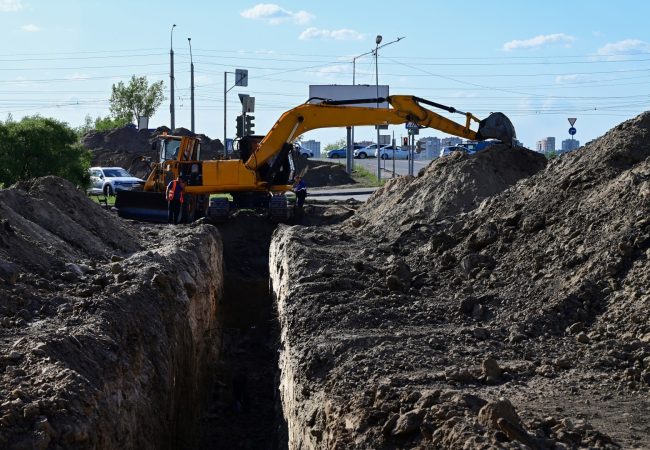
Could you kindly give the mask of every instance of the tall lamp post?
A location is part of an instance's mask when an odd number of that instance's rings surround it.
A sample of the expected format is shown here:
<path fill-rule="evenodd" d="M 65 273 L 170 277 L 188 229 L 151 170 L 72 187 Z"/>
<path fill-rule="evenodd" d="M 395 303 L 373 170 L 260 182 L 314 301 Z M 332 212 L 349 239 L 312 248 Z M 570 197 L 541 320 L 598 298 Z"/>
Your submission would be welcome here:
<path fill-rule="evenodd" d="M 347 173 L 350 174 L 352 173 L 353 165 L 353 155 L 352 155 L 354 147 L 354 127 L 347 127 L 348 135 L 347 143 L 346 162 Z M 372 50 L 354 57 L 353 58 L 353 86 L 356 85 L 356 77 L 355 79 L 356 71 L 356 60 L 362 57 L 373 53 Z"/>
<path fill-rule="evenodd" d="M 173 31 L 177 24 L 173 24 L 170 34 L 170 102 L 171 128 L 172 130 L 175 129 L 175 116 L 174 93 L 174 64 L 173 41 Z"/>
<path fill-rule="evenodd" d="M 190 53 L 191 63 L 191 130 L 194 134 L 195 130 L 195 108 L 194 85 L 194 68 L 192 54 L 191 42 L 191 38 L 188 36 L 188 41 Z"/>
<path fill-rule="evenodd" d="M 376 89 L 377 105 L 377 109 L 379 109 L 379 99 L 378 76 L 378 49 L 382 39 L 382 35 L 377 35 L 376 40 L 376 48 L 374 52 L 375 57 L 376 75 Z M 378 184 L 381 180 L 381 159 L 380 142 L 379 144 L 380 136 L 380 129 L 378 124 L 376 125 L 377 131 L 377 174 Z"/>

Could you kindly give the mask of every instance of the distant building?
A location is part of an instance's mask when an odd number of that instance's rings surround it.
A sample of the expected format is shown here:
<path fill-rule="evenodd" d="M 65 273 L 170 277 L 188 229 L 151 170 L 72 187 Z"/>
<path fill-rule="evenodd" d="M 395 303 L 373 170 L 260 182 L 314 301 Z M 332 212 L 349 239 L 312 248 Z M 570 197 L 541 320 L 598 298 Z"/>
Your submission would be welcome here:
<path fill-rule="evenodd" d="M 315 158 L 320 158 L 321 154 L 320 150 L 321 144 L 319 141 L 311 140 L 307 140 L 309 141 L 304 141 L 302 142 L 302 146 L 312 151 L 314 155 Z"/>
<path fill-rule="evenodd" d="M 441 140 L 437 137 L 426 137 L 419 140 L 418 145 L 420 153 L 423 157 L 427 159 L 431 159 L 439 155 L 441 146 Z"/>
<path fill-rule="evenodd" d="M 462 139 L 458 137 L 446 137 L 442 139 L 441 140 L 441 147 L 452 146 L 457 146 L 462 144 Z"/>
<path fill-rule="evenodd" d="M 537 142 L 536 148 L 537 152 L 544 153 L 554 152 L 555 150 L 555 137 L 547 137 Z"/>
<path fill-rule="evenodd" d="M 571 139 L 566 139 L 562 141 L 562 147 L 561 151 L 564 152 L 562 153 L 574 150 L 580 147 L 580 143 L 579 140 Z"/>

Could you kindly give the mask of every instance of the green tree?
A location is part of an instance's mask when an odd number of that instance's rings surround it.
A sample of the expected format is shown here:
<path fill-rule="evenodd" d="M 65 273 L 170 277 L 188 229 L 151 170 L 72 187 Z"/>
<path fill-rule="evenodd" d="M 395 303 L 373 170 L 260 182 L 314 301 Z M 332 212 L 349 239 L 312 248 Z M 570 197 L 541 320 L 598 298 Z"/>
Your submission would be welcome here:
<path fill-rule="evenodd" d="M 324 153 L 330 150 L 339 149 L 339 148 L 346 147 L 347 143 L 347 141 L 345 138 L 341 138 L 333 143 L 328 144 L 324 149 Z"/>
<path fill-rule="evenodd" d="M 558 155 L 556 151 L 554 150 L 552 150 L 545 153 L 544 152 L 545 157 L 549 160 L 551 160 L 557 157 Z"/>
<path fill-rule="evenodd" d="M 113 129 L 120 128 L 132 122 L 125 118 L 112 118 L 108 116 L 104 118 L 98 117 L 96 118 L 94 124 L 94 129 L 97 131 L 108 131 Z"/>
<path fill-rule="evenodd" d="M 84 149 L 78 142 L 76 132 L 65 124 L 54 119 L 37 116 L 24 117 L 20 122 L 0 123 L 0 182 L 6 186 L 22 180 L 48 175 L 56 175 L 66 179 L 83 188 L 88 187 L 90 181 L 88 171 L 91 158 L 90 152 Z"/>
<path fill-rule="evenodd" d="M 133 75 L 128 85 L 126 85 L 121 81 L 116 85 L 112 85 L 112 94 L 110 100 L 110 111 L 114 119 L 125 119 L 132 122 L 141 116 L 151 117 L 162 103 L 165 98 L 163 92 L 163 81 L 154 82 L 150 87 L 146 77 L 147 76 L 137 77 Z"/>

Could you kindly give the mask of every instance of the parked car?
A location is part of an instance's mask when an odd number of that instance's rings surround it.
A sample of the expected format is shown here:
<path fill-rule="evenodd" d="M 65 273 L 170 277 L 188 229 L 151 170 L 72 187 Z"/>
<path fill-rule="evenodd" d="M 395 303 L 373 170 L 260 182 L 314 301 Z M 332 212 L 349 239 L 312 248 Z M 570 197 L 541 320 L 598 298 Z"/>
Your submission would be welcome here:
<path fill-rule="evenodd" d="M 341 148 L 328 151 L 327 153 L 327 157 L 330 158 L 346 158 L 347 156 L 347 147 L 341 147 Z M 363 148 L 363 146 L 356 144 L 354 145 L 353 146 L 353 154 L 356 155 L 357 150 L 359 150 Z"/>
<path fill-rule="evenodd" d="M 477 153 L 484 150 L 497 143 L 499 141 L 491 140 L 487 140 L 483 141 L 467 143 L 464 143 L 462 146 L 466 148 L 469 154 Z"/>
<path fill-rule="evenodd" d="M 370 157 L 375 157 L 377 148 L 377 144 L 372 144 L 368 146 L 360 148 L 355 150 L 353 154 L 354 158 L 364 159 Z M 385 146 L 381 146 L 382 149 Z"/>
<path fill-rule="evenodd" d="M 314 156 L 314 154 L 312 150 L 302 146 L 300 143 L 295 143 L 294 146 L 297 152 L 302 156 L 306 158 L 309 158 Z"/>
<path fill-rule="evenodd" d="M 135 190 L 142 189 L 145 181 L 132 175 L 122 167 L 91 167 L 89 170 L 90 174 L 91 184 L 89 191 L 90 194 L 103 194 L 109 196 L 115 195 L 118 190 Z"/>
<path fill-rule="evenodd" d="M 334 159 L 342 158 L 346 158 L 347 154 L 347 148 L 343 147 L 342 148 L 330 150 L 327 153 L 327 158 Z"/>
<path fill-rule="evenodd" d="M 398 147 L 393 148 L 392 146 L 388 147 L 382 147 L 380 151 L 379 157 L 382 159 L 409 159 L 409 151 L 405 149 Z M 377 154 L 374 155 L 377 156 Z"/>
<path fill-rule="evenodd" d="M 454 151 L 460 151 L 465 153 L 469 153 L 468 149 L 466 147 L 459 145 L 455 145 L 457 146 L 446 146 L 441 148 L 440 153 L 440 157 L 446 156 L 453 152 Z"/>

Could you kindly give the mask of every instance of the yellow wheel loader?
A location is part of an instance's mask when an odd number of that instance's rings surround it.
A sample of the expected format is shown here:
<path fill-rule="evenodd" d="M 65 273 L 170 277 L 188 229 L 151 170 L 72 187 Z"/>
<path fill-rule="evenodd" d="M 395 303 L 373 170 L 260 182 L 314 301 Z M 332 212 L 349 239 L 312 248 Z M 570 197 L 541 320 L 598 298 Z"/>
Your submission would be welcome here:
<path fill-rule="evenodd" d="M 238 208 L 255 206 L 267 208 L 272 219 L 282 221 L 290 216 L 285 192 L 290 191 L 293 176 L 292 143 L 297 137 L 313 129 L 332 127 L 399 124 L 411 122 L 470 140 L 497 139 L 510 146 L 516 136 L 513 125 L 503 113 L 493 113 L 482 121 L 470 113 L 413 96 L 397 95 L 385 98 L 339 101 L 313 99 L 284 113 L 265 136 L 246 136 L 239 141 L 239 159 L 200 160 L 200 142 L 195 138 L 162 135 L 158 143 L 158 162 L 153 165 L 142 192 L 122 191 L 118 193 L 115 205 L 122 217 L 146 220 L 166 221 L 167 204 L 164 195 L 167 184 L 180 175 L 186 179 L 185 195 L 186 199 L 185 214 L 191 220 L 200 216 L 227 217 L 231 204 Z M 457 123 L 428 109 L 423 104 L 466 116 L 463 124 Z M 367 108 L 353 105 L 389 102 L 390 108 Z M 224 197 L 209 199 L 211 194 L 229 194 L 233 199 L 232 203 Z M 473 121 L 478 123 L 477 132 L 469 128 Z"/>

